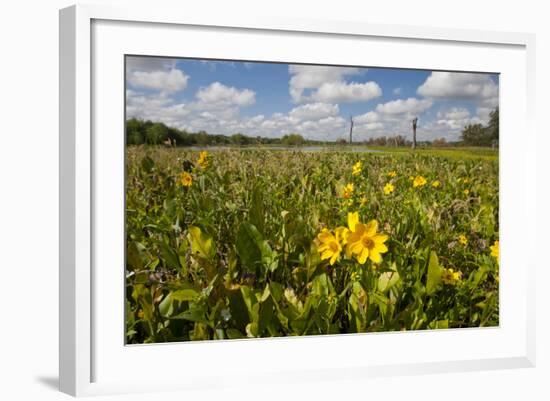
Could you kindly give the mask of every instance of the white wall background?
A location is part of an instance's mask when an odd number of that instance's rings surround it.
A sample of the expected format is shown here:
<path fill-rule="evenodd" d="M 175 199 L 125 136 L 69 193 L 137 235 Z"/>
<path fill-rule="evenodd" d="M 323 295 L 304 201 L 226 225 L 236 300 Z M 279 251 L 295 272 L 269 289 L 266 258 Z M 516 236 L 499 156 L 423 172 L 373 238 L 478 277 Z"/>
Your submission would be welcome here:
<path fill-rule="evenodd" d="M 58 282 L 58 9 L 73 4 L 66 0 L 6 1 L 0 5 L 0 319 L 0 399 L 56 400 L 69 398 L 57 392 Z M 547 114 L 550 66 L 550 31 L 545 2 L 525 0 L 517 2 L 466 0 L 443 1 L 415 0 L 360 1 L 342 0 L 322 3 L 318 0 L 226 1 L 158 1 L 150 2 L 155 7 L 178 3 L 184 10 L 206 10 L 221 15 L 237 15 L 243 13 L 341 20 L 364 20 L 369 22 L 527 32 L 537 33 L 537 115 L 539 186 L 531 191 L 538 197 L 539 231 L 525 234 L 538 244 L 540 264 L 537 268 L 537 336 L 538 358 L 537 367 L 532 369 L 373 379 L 357 384 L 345 381 L 273 387 L 266 391 L 249 383 L 246 389 L 210 392 L 192 395 L 205 399 L 291 400 L 296 399 L 396 399 L 417 400 L 511 399 L 550 400 L 550 350 L 548 346 L 550 335 L 549 293 L 550 267 L 547 259 L 549 215 L 546 205 L 550 203 L 547 181 L 550 167 Z M 168 393 L 151 395 L 109 397 L 105 399 L 152 400 L 181 399 L 189 394 Z M 135 4 L 137 0 L 95 0 L 96 3 Z"/>

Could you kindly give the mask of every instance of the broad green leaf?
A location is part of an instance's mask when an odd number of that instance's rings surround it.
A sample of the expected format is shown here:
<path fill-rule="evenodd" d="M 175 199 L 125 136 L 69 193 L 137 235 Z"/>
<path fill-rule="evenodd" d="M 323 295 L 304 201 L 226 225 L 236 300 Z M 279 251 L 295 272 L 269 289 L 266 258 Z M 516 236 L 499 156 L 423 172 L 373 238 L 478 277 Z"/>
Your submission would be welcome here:
<path fill-rule="evenodd" d="M 199 307 L 194 307 L 177 315 L 172 316 L 171 319 L 182 320 L 186 320 L 196 322 L 200 322 L 207 323 L 207 320 L 205 316 L 205 312 L 203 308 Z"/>
<path fill-rule="evenodd" d="M 165 298 L 160 302 L 159 306 L 159 310 L 160 314 L 164 317 L 169 317 L 173 312 L 173 303 L 172 294 L 170 293 L 165 296 Z"/>
<path fill-rule="evenodd" d="M 178 290 L 171 293 L 171 298 L 178 301 L 190 301 L 192 300 L 199 295 L 199 293 L 193 289 L 181 289 L 183 290 Z"/>
<path fill-rule="evenodd" d="M 247 222 L 243 222 L 240 226 L 237 235 L 235 245 L 237 254 L 239 257 L 243 266 L 250 272 L 258 274 L 262 263 L 262 250 L 260 247 L 263 242 L 263 238 L 255 226 Z"/>
<path fill-rule="evenodd" d="M 161 252 L 162 258 L 165 260 L 167 267 L 172 268 L 180 269 L 181 268 L 179 258 L 175 250 L 171 248 L 168 244 L 164 242 L 160 242 L 159 245 Z"/>
<path fill-rule="evenodd" d="M 141 251 L 144 247 L 140 244 L 134 241 L 129 241 L 127 248 L 126 259 L 127 266 L 132 268 L 128 270 L 143 270 L 144 264 L 141 255 Z"/>
<path fill-rule="evenodd" d="M 426 290 L 427 294 L 429 295 L 433 294 L 436 290 L 441 281 L 442 271 L 443 270 L 439 264 L 437 255 L 435 251 L 431 251 L 429 258 L 427 275 Z"/>
<path fill-rule="evenodd" d="M 229 339 L 240 339 L 245 337 L 239 330 L 231 328 L 230 328 L 226 330 L 226 334 Z"/>
<path fill-rule="evenodd" d="M 215 256 L 215 248 L 213 243 L 213 239 L 205 233 L 201 231 L 200 227 L 194 226 L 190 226 L 188 230 L 188 237 L 191 247 L 193 254 L 209 260 Z"/>

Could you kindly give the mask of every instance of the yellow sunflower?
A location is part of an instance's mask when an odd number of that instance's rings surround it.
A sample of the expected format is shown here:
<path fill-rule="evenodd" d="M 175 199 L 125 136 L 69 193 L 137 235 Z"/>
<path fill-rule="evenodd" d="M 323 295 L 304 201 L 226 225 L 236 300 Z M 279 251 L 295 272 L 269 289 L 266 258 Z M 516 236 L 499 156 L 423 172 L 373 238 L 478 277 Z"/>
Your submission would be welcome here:
<path fill-rule="evenodd" d="M 180 184 L 186 187 L 190 187 L 192 185 L 193 179 L 190 173 L 186 172 L 182 172 L 180 175 Z"/>
<path fill-rule="evenodd" d="M 360 174 L 362 170 L 362 162 L 358 161 L 353 165 L 352 174 L 355 176 Z"/>
<path fill-rule="evenodd" d="M 198 158 L 197 163 L 200 167 L 204 169 L 208 167 L 209 165 L 209 155 L 207 151 L 201 151 Z"/>
<path fill-rule="evenodd" d="M 497 239 L 491 247 L 490 245 L 491 255 L 491 256 L 495 257 L 498 263 L 500 263 L 499 246 L 499 242 Z"/>
<path fill-rule="evenodd" d="M 352 183 L 348 183 L 344 188 L 342 197 L 343 196 L 345 199 L 349 199 L 353 195 L 354 189 L 354 184 Z"/>
<path fill-rule="evenodd" d="M 416 176 L 413 181 L 413 187 L 419 187 L 424 186 L 427 182 L 427 181 L 424 177 L 419 175 L 420 176 Z"/>
<path fill-rule="evenodd" d="M 345 227 L 340 227 L 335 230 L 335 236 L 332 232 L 325 228 L 317 235 L 318 245 L 318 251 L 321 257 L 321 260 L 329 259 L 330 266 L 340 259 L 341 254 L 342 250 L 342 246 L 341 242 L 345 241 L 345 238 L 347 230 Z"/>
<path fill-rule="evenodd" d="M 357 260 L 360 264 L 364 264 L 369 259 L 374 263 L 379 264 L 382 260 L 381 254 L 387 252 L 388 248 L 384 243 L 389 238 L 386 234 L 377 233 L 378 227 L 378 221 L 372 220 L 366 224 L 359 222 L 358 212 L 353 213 L 348 213 L 348 223 L 349 231 L 347 235 L 346 256 L 350 257 L 354 254 Z"/>
<path fill-rule="evenodd" d="M 446 284 L 453 285 L 460 281 L 462 277 L 462 273 L 459 271 L 455 271 L 451 268 L 444 268 L 442 272 L 441 278 L 444 283 Z"/>
<path fill-rule="evenodd" d="M 391 194 L 394 190 L 394 185 L 390 184 L 392 183 L 387 183 L 384 187 L 384 189 L 383 190 L 385 195 L 387 195 Z"/>

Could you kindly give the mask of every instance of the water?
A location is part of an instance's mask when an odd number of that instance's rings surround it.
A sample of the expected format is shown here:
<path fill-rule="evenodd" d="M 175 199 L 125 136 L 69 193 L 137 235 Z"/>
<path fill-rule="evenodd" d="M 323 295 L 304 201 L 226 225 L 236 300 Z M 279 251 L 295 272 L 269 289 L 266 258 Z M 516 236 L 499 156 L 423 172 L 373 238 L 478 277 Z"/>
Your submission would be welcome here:
<path fill-rule="evenodd" d="M 380 150 L 370 149 L 364 146 L 333 146 L 311 145 L 306 146 L 247 146 L 240 147 L 236 146 L 193 146 L 182 148 L 185 149 L 199 151 L 203 151 L 205 150 L 210 151 L 233 150 L 259 150 L 282 151 L 316 152 L 331 151 L 346 152 L 369 153 L 375 153 L 380 152 Z"/>

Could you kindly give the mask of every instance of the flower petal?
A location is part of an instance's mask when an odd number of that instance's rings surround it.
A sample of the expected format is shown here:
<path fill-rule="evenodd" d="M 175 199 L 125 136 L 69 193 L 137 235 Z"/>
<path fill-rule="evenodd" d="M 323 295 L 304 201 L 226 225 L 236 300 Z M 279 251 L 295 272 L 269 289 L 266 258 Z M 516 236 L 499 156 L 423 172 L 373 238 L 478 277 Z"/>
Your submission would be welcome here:
<path fill-rule="evenodd" d="M 368 248 L 363 248 L 358 257 L 357 256 L 357 260 L 360 264 L 364 264 L 369 256 L 369 252 Z"/>
<path fill-rule="evenodd" d="M 357 223 L 359 223 L 359 219 L 358 212 L 351 212 L 349 213 L 348 214 L 348 223 L 349 229 L 354 233 Z"/>
<path fill-rule="evenodd" d="M 374 249 L 370 252 L 369 257 L 372 261 L 373 262 L 379 264 L 382 260 L 381 254 L 375 249 Z"/>
<path fill-rule="evenodd" d="M 367 223 L 365 227 L 366 233 L 369 237 L 373 237 L 378 229 L 378 223 L 376 220 L 372 220 Z"/>

